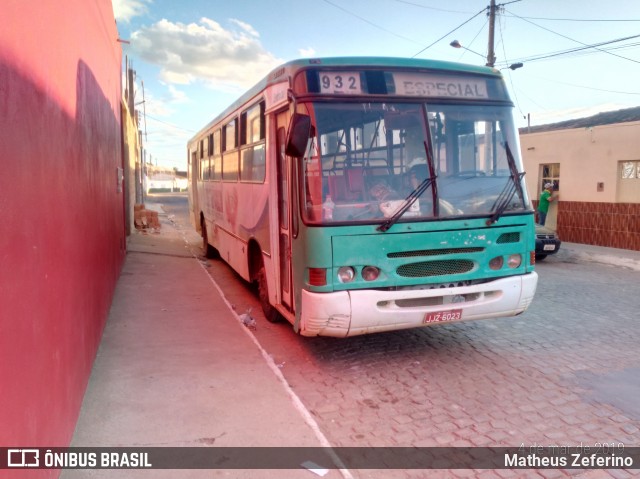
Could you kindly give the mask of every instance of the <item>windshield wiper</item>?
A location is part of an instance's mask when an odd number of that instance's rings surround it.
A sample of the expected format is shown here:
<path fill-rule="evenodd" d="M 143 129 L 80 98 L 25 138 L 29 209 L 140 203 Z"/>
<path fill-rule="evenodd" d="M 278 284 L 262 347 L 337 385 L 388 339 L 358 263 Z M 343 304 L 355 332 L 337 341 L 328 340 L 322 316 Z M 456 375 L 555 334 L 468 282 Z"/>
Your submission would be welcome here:
<path fill-rule="evenodd" d="M 437 190 L 435 179 L 437 178 L 433 166 L 432 157 L 426 141 L 423 142 L 425 149 L 430 177 L 423 180 L 405 199 L 401 207 L 389 218 L 376 228 L 378 231 L 385 232 L 390 229 L 421 195 L 432 185 L 432 192 L 434 205 L 436 204 Z"/>
<path fill-rule="evenodd" d="M 522 203 L 524 201 L 524 197 L 522 187 L 522 179 L 526 172 L 518 172 L 514 158 L 507 142 L 505 142 L 505 148 L 510 171 L 510 175 L 511 181 L 508 182 L 498 196 L 492 207 L 491 211 L 495 211 L 485 224 L 490 225 L 496 222 L 502 215 L 508 206 L 509 206 L 514 195 L 517 192 Z"/>

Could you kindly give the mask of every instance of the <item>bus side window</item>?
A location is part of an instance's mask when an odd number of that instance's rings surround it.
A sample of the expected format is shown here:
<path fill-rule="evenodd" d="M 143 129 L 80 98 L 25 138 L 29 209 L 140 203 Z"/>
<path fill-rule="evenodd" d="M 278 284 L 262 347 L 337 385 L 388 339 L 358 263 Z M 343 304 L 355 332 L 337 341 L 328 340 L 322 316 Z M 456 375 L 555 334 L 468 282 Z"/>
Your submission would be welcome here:
<path fill-rule="evenodd" d="M 265 121 L 265 102 L 260 102 L 241 113 L 240 120 L 240 142 L 241 148 L 240 171 L 240 181 L 245 182 L 264 182 L 266 173 L 265 142 L 265 129 L 264 125 Z"/>
<path fill-rule="evenodd" d="M 237 120 L 235 119 L 223 126 L 222 132 L 223 144 L 222 167 L 222 177 L 223 181 L 238 181 L 239 172 L 237 142 L 238 138 L 237 131 Z"/>
<path fill-rule="evenodd" d="M 203 180 L 208 180 L 209 178 L 209 160 L 208 158 L 206 159 L 201 159 L 200 162 L 200 179 Z"/>
<path fill-rule="evenodd" d="M 214 141 L 213 142 L 214 147 L 213 150 L 213 154 L 211 170 L 211 178 L 218 181 L 222 179 L 222 169 L 221 146 L 221 130 L 217 129 L 213 134 Z"/>
<path fill-rule="evenodd" d="M 241 169 L 240 173 L 241 181 L 246 182 L 264 182 L 266 169 L 264 144 L 259 144 L 257 145 L 248 147 L 242 149 L 241 158 Z"/>

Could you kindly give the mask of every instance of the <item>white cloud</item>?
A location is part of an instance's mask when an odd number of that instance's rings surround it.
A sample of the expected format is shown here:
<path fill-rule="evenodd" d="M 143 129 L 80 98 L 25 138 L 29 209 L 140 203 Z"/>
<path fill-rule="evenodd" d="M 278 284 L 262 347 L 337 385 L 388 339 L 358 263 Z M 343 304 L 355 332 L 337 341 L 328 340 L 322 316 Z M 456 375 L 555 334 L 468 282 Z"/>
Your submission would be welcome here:
<path fill-rule="evenodd" d="M 112 0 L 112 5 L 114 12 L 115 19 L 118 21 L 129 22 L 132 17 L 144 15 L 148 12 L 147 5 L 148 4 L 152 3 L 152 0 Z"/>
<path fill-rule="evenodd" d="M 298 50 L 301 57 L 305 57 L 307 58 L 316 56 L 316 51 L 312 47 L 308 47 L 307 49 L 303 48 Z"/>
<path fill-rule="evenodd" d="M 203 18 L 197 23 L 185 24 L 164 19 L 149 27 L 143 27 L 131 35 L 131 48 L 142 60 L 160 66 L 161 70 L 160 76 L 163 81 L 173 84 L 188 84 L 200 79 L 220 89 L 237 89 L 251 86 L 281 62 L 263 47 L 258 39 L 259 35 L 252 26 L 238 20 L 230 20 L 231 29 L 226 29 L 213 19 Z"/>
<path fill-rule="evenodd" d="M 136 109 L 142 114 L 160 117 L 168 117 L 175 112 L 171 105 L 170 99 L 172 95 L 169 93 L 157 97 L 154 93 L 152 89 L 144 88 L 144 95 L 143 93 L 143 89 L 140 85 L 136 85 L 135 99 L 136 101 Z"/>
<path fill-rule="evenodd" d="M 246 32 L 252 36 L 257 37 L 259 37 L 259 34 L 251 25 L 241 21 L 237 19 L 230 19 L 229 21 L 237 25 Z"/>
<path fill-rule="evenodd" d="M 187 94 L 183 91 L 179 90 L 173 85 L 168 85 L 169 93 L 171 97 L 170 102 L 175 104 L 176 103 L 187 103 L 189 100 Z"/>

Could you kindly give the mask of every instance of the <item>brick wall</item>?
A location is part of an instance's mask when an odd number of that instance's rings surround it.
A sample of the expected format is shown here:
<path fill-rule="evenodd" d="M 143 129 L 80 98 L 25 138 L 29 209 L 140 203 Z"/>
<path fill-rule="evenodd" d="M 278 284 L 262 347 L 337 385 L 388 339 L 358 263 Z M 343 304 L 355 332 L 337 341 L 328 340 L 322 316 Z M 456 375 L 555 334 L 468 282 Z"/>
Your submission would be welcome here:
<path fill-rule="evenodd" d="M 562 241 L 633 250 L 640 250 L 640 203 L 604 203 L 569 201 L 559 201 L 557 205 L 557 231 Z"/>

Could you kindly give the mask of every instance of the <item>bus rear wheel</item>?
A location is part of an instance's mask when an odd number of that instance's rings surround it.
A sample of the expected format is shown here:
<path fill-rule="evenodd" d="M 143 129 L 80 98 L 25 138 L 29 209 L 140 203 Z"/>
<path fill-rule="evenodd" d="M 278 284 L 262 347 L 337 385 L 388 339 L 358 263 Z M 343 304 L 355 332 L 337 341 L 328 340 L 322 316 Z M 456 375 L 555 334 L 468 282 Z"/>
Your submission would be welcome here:
<path fill-rule="evenodd" d="M 208 234 L 205 219 L 204 221 L 204 217 L 201 221 L 201 229 L 203 254 L 207 258 L 213 259 L 218 257 L 218 251 L 208 243 Z"/>
<path fill-rule="evenodd" d="M 267 280 L 265 268 L 263 262 L 261 264 L 256 277 L 258 290 L 258 295 L 263 313 L 265 317 L 268 321 L 273 323 L 280 322 L 282 318 L 278 311 L 270 304 L 269 299 Z"/>

